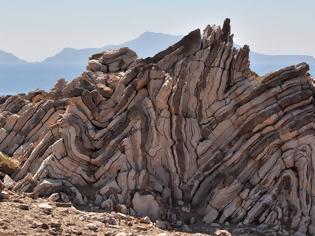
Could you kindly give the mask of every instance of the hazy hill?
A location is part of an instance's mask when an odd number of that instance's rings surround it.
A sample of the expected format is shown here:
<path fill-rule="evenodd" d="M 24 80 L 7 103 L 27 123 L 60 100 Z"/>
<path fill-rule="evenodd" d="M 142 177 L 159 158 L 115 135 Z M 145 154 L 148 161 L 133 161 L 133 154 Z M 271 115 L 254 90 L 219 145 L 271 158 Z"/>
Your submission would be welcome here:
<path fill-rule="evenodd" d="M 28 62 L 25 61 L 20 59 L 11 53 L 10 53 L 0 50 L 0 65 L 5 65 L 20 64 L 24 64 Z"/>
<path fill-rule="evenodd" d="M 78 64 L 87 65 L 88 57 L 93 54 L 98 52 L 103 51 L 110 49 L 124 47 L 128 47 L 133 50 L 137 52 L 138 57 L 144 58 L 155 54 L 162 50 L 181 39 L 182 36 L 170 35 L 166 34 L 149 32 L 145 32 L 135 39 L 118 45 L 108 45 L 101 48 L 91 48 L 81 49 L 65 48 L 59 53 L 54 56 L 46 58 L 42 63 L 47 64 L 55 64 L 69 65 Z"/>
<path fill-rule="evenodd" d="M 310 73 L 315 76 L 315 58 L 310 56 L 298 55 L 268 55 L 260 54 L 255 52 L 251 52 L 250 57 L 252 70 L 253 70 L 259 74 L 265 74 L 279 69 L 290 65 L 298 64 L 302 62 L 307 62 L 310 66 Z"/>
<path fill-rule="evenodd" d="M 17 59 L 15 63 L 6 63 L 14 60 L 6 60 L 0 61 L 0 95 L 7 94 L 12 94 L 30 91 L 37 88 L 44 89 L 50 89 L 55 83 L 57 79 L 62 77 L 69 80 L 81 74 L 85 69 L 90 55 L 98 52 L 114 48 L 128 47 L 136 51 L 139 57 L 147 57 L 155 54 L 178 41 L 182 37 L 180 36 L 163 34 L 161 33 L 145 32 L 137 38 L 119 45 L 108 45 L 101 48 L 94 48 L 80 49 L 66 48 L 54 56 L 50 57 L 39 63 L 20 63 Z"/>
<path fill-rule="evenodd" d="M 178 41 L 183 36 L 170 35 L 161 33 L 145 32 L 135 39 L 118 45 L 109 45 L 99 48 L 92 48 L 80 49 L 66 48 L 52 57 L 49 57 L 40 63 L 28 63 L 20 59 L 12 54 L 0 51 L 0 94 L 12 94 L 29 91 L 37 88 L 44 89 L 50 89 L 58 79 L 62 77 L 69 80 L 79 75 L 85 70 L 89 56 L 94 53 L 114 48 L 128 47 L 137 52 L 138 56 L 144 58 L 155 54 Z M 294 55 L 266 55 L 254 52 L 250 55 L 252 69 L 259 74 L 265 74 L 290 65 L 305 62 L 309 63 L 311 67 L 311 74 L 315 75 L 315 60 L 312 56 Z"/>

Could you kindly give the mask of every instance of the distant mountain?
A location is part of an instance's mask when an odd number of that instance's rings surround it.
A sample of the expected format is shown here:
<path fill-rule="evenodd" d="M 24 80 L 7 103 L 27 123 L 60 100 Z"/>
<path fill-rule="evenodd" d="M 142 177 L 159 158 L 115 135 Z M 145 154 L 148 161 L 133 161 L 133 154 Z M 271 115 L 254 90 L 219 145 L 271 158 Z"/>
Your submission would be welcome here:
<path fill-rule="evenodd" d="M 250 53 L 250 57 L 251 69 L 257 73 L 257 74 L 262 75 L 267 74 L 285 67 L 298 64 L 302 62 L 307 62 L 310 66 L 310 73 L 315 76 L 315 58 L 311 56 L 303 55 L 268 55 L 259 53 L 252 51 Z M 242 47 L 241 46 L 237 44 L 233 45 L 238 49 Z"/>
<path fill-rule="evenodd" d="M 3 65 L 21 64 L 23 64 L 27 63 L 26 61 L 22 60 L 10 53 L 0 50 L 0 64 Z"/>
<path fill-rule="evenodd" d="M 106 50 L 124 47 L 128 47 L 136 52 L 140 58 L 145 58 L 153 55 L 157 53 L 178 41 L 182 38 L 182 36 L 170 35 L 161 33 L 145 32 L 135 39 L 118 45 L 108 45 L 101 48 L 94 48 L 80 49 L 66 48 L 54 56 L 45 59 L 42 63 L 47 64 L 51 64 L 58 65 L 56 64 L 69 65 L 87 65 L 88 57 L 95 53 Z"/>
<path fill-rule="evenodd" d="M 128 47 L 136 52 L 140 58 L 144 58 L 152 56 L 171 45 L 180 40 L 183 36 L 175 35 L 170 35 L 161 33 L 145 32 L 135 39 L 118 45 L 109 45 L 99 48 L 92 48 L 80 49 L 66 48 L 57 54 L 44 60 L 42 63 L 28 63 L 20 59 L 12 54 L 0 51 L 0 94 L 12 94 L 30 91 L 37 88 L 44 89 L 50 89 L 60 77 L 70 80 L 81 74 L 85 70 L 89 56 L 95 53 L 111 49 L 123 47 Z M 250 52 L 251 69 L 261 75 L 268 73 L 287 66 L 304 62 L 308 62 L 311 68 L 310 73 L 315 76 L 315 58 L 310 56 L 288 55 L 266 55 L 254 52 Z"/>
<path fill-rule="evenodd" d="M 251 68 L 252 70 L 261 75 L 266 74 L 284 67 L 301 63 L 301 62 L 305 62 L 309 64 L 310 66 L 310 73 L 315 76 L 315 58 L 311 56 L 297 55 L 268 55 L 260 54 L 255 52 L 251 52 L 250 54 Z"/>
<path fill-rule="evenodd" d="M 81 74 L 86 68 L 88 57 L 95 53 L 115 48 L 128 47 L 137 52 L 138 56 L 144 58 L 155 54 L 180 40 L 182 36 L 171 35 L 159 33 L 145 32 L 137 38 L 119 45 L 110 45 L 99 48 L 78 49 L 68 48 L 63 49 L 60 53 L 46 59 L 40 63 L 12 63 L 10 64 L 0 61 L 0 95 L 8 94 L 23 93 L 37 88 L 46 90 L 51 89 L 57 80 L 61 77 L 70 80 Z"/>

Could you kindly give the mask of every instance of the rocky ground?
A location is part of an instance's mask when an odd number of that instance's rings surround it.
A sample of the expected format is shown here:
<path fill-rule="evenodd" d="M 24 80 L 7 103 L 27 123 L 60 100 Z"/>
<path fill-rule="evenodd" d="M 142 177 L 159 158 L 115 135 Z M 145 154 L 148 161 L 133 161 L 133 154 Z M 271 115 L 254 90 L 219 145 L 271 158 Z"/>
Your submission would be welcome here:
<path fill-rule="evenodd" d="M 174 229 L 167 226 L 165 222 L 158 222 L 154 223 L 147 217 L 141 218 L 137 218 L 120 213 L 113 212 L 109 213 L 105 212 L 94 212 L 82 211 L 75 208 L 69 203 L 58 203 L 54 202 L 49 199 L 32 199 L 23 194 L 17 194 L 10 191 L 2 193 L 2 198 L 8 198 L 2 200 L 0 204 L 1 208 L 0 215 L 0 235 L 89 235 L 121 235 L 119 236 L 128 235 L 189 235 L 190 233 L 179 232 L 182 230 L 191 231 L 187 225 L 182 228 Z M 161 229 L 159 227 L 168 229 Z M 218 235 L 219 231 L 215 234 Z"/>
<path fill-rule="evenodd" d="M 116 212 L 90 211 L 87 209 L 81 210 L 76 208 L 69 202 L 54 202 L 53 199 L 42 199 L 44 198 L 33 199 L 24 194 L 20 194 L 7 190 L 0 193 L 0 236 L 23 235 L 91 235 L 99 236 L 102 235 L 110 236 L 155 235 L 163 236 L 172 235 L 219 235 L 223 236 L 234 235 L 289 235 L 289 232 L 277 230 L 273 228 L 263 227 L 258 228 L 227 226 L 221 226 L 217 224 L 199 224 L 183 225 L 175 227 L 163 221 L 152 222 L 149 217 L 138 218 L 120 213 Z"/>

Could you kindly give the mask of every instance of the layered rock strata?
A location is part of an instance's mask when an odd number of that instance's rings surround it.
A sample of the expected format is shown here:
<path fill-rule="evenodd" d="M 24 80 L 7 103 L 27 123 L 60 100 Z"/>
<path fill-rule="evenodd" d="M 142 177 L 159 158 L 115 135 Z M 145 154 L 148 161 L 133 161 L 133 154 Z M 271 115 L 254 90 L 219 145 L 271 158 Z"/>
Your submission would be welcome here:
<path fill-rule="evenodd" d="M 202 34 L 196 29 L 176 44 L 150 58 L 138 59 L 135 53 L 127 48 L 101 53 L 91 56 L 86 72 L 69 83 L 60 81 L 51 92 L 36 91 L 25 95 L 2 98 L 0 109 L 0 151 L 19 160 L 22 166 L 12 177 L 17 181 L 14 191 L 29 192 L 34 197 L 45 197 L 57 192 L 64 192 L 76 204 L 84 205 L 90 203 L 110 210 L 114 209 L 135 215 L 147 215 L 152 219 L 165 219 L 177 222 L 176 218 L 189 223 L 193 217 L 198 221 L 238 224 L 277 225 L 305 234 L 315 234 L 315 168 L 314 79 L 308 74 L 309 66 L 304 63 L 286 68 L 264 76 L 259 76 L 250 70 L 249 47 L 245 46 L 239 50 L 233 47 L 233 36 L 230 31 L 230 21 L 226 20 L 222 28 L 217 26 L 207 26 Z"/>

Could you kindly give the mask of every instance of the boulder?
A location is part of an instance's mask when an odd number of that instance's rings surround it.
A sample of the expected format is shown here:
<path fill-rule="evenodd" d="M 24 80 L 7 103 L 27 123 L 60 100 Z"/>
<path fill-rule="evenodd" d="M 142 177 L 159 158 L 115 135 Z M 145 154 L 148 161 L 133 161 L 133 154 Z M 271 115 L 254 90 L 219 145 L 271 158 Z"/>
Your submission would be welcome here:
<path fill-rule="evenodd" d="M 6 175 L 5 176 L 3 180 L 3 183 L 6 188 L 11 189 L 15 186 L 16 183 L 10 176 Z"/>
<path fill-rule="evenodd" d="M 132 201 L 133 207 L 137 214 L 141 216 L 147 216 L 151 218 L 149 219 L 155 220 L 159 218 L 159 205 L 153 196 L 148 194 L 146 195 L 142 195 L 137 192 L 134 196 Z"/>
<path fill-rule="evenodd" d="M 218 211 L 215 209 L 209 206 L 208 205 L 206 212 L 205 217 L 204 215 L 203 221 L 204 223 L 211 224 L 218 216 Z"/>
<path fill-rule="evenodd" d="M 114 73 L 116 72 L 123 71 L 127 70 L 128 66 L 132 63 L 137 59 L 137 54 L 133 51 L 128 48 L 124 47 L 126 48 L 115 49 L 107 51 L 101 54 L 96 54 L 91 56 L 87 67 L 88 70 L 94 72 Z"/>

